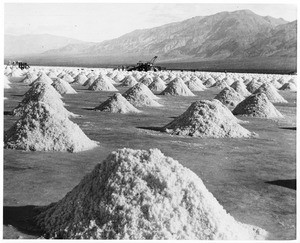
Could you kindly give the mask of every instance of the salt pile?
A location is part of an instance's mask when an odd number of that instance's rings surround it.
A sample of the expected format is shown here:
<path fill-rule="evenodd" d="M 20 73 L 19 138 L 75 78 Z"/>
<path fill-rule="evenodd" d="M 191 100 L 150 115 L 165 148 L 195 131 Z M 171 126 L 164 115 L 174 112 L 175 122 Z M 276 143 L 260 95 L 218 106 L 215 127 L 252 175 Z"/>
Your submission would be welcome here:
<path fill-rule="evenodd" d="M 172 81 L 168 84 L 166 88 L 161 94 L 162 95 L 170 95 L 187 96 L 195 96 L 182 80 L 180 78 L 176 78 L 176 79 Z"/>
<path fill-rule="evenodd" d="M 203 84 L 207 87 L 208 87 L 208 88 L 213 86 L 216 82 L 211 76 L 210 79 L 209 77 L 206 81 L 205 80 Z"/>
<path fill-rule="evenodd" d="M 62 116 L 67 117 L 71 117 L 78 116 L 70 112 L 66 109 L 65 110 L 64 104 L 61 99 L 60 100 L 61 96 L 55 89 L 55 88 L 48 84 L 40 82 L 37 82 L 26 92 L 23 99 L 16 108 L 14 108 L 12 112 L 14 116 L 21 116 L 32 109 L 36 102 L 42 102 L 47 104 L 59 114 Z"/>
<path fill-rule="evenodd" d="M 236 107 L 233 111 L 234 116 L 235 115 L 241 115 L 254 117 L 269 118 L 283 118 L 283 116 L 275 107 L 269 100 L 265 94 L 263 93 L 259 93 L 250 96 L 243 101 L 239 104 Z"/>
<path fill-rule="evenodd" d="M 76 83 L 82 85 L 86 82 L 88 78 L 82 73 L 78 74 L 74 79 L 74 82 L 72 83 Z"/>
<path fill-rule="evenodd" d="M 239 103 L 243 100 L 244 100 L 244 97 L 238 93 L 232 88 L 230 87 L 225 87 L 220 93 L 216 95 L 214 99 L 216 99 L 220 101 L 220 102 L 228 107 L 233 108 Z"/>
<path fill-rule="evenodd" d="M 259 82 L 258 81 L 254 79 L 252 80 L 248 83 L 246 87 L 247 87 L 247 90 L 251 93 L 253 93 L 263 84 Z"/>
<path fill-rule="evenodd" d="M 24 83 L 29 84 L 29 85 L 39 78 L 37 74 L 35 73 L 27 73 L 25 79 L 24 79 L 20 82 Z"/>
<path fill-rule="evenodd" d="M 165 91 L 166 86 L 165 82 L 159 77 L 155 77 L 153 80 L 153 82 L 147 87 L 154 93 L 161 93 L 164 89 Z"/>
<path fill-rule="evenodd" d="M 193 91 L 204 91 L 206 88 L 198 78 L 192 78 L 192 79 L 188 81 L 185 83 L 190 90 Z"/>
<path fill-rule="evenodd" d="M 269 100 L 273 103 L 288 103 L 278 92 L 276 88 L 271 84 L 269 83 L 265 83 L 259 87 L 254 93 L 254 94 L 261 93 L 265 93 Z"/>
<path fill-rule="evenodd" d="M 62 79 L 58 78 L 57 78 L 53 81 L 52 86 L 61 94 L 77 94 L 77 93 L 69 83 Z"/>
<path fill-rule="evenodd" d="M 10 89 L 11 88 L 9 84 L 11 83 L 6 76 L 5 74 L 4 76 L 4 89 Z"/>
<path fill-rule="evenodd" d="M 74 80 L 72 76 L 70 74 L 66 73 L 61 76 L 57 76 L 60 78 L 70 83 L 74 82 Z"/>
<path fill-rule="evenodd" d="M 86 239 L 151 240 L 264 240 L 267 236 L 267 232 L 258 227 L 241 223 L 235 220 L 231 215 L 227 213 L 214 196 L 207 189 L 203 182 L 195 173 L 181 165 L 178 161 L 166 156 L 159 149 L 141 150 L 136 150 L 124 148 L 113 152 L 102 162 L 96 165 L 93 171 L 85 176 L 78 185 L 61 200 L 46 207 L 37 215 L 36 222 L 48 238 L 73 239 Z"/>
<path fill-rule="evenodd" d="M 97 78 L 96 76 L 92 76 L 90 77 L 89 77 L 83 85 L 83 86 L 87 86 L 90 87 L 94 82 Z"/>
<path fill-rule="evenodd" d="M 97 110 L 115 113 L 120 113 L 124 114 L 131 113 L 138 113 L 142 112 L 140 111 L 136 108 L 119 93 L 117 93 L 115 94 L 107 100 L 95 108 L 95 110 Z"/>
<path fill-rule="evenodd" d="M 247 97 L 251 95 L 251 93 L 247 90 L 246 86 L 242 81 L 238 80 L 239 81 L 234 82 L 230 87 L 234 89 L 236 92 L 245 97 Z"/>
<path fill-rule="evenodd" d="M 239 125 L 237 119 L 232 119 L 228 114 L 230 112 L 220 101 L 216 100 L 203 100 L 201 101 L 197 101 L 191 104 L 191 105 L 183 114 L 176 118 L 170 123 L 166 125 L 163 129 L 166 132 L 174 135 L 178 135 L 200 137 L 211 137 L 215 138 L 228 137 L 234 138 L 245 137 L 249 137 L 254 135 L 246 129 Z"/>
<path fill-rule="evenodd" d="M 121 84 L 120 86 L 132 87 L 138 83 L 137 81 L 133 76 L 129 75 L 127 76 L 122 80 L 121 79 Z"/>
<path fill-rule="evenodd" d="M 39 151 L 60 151 L 77 152 L 87 150 L 97 146 L 96 142 L 89 139 L 83 132 L 80 127 L 72 122 L 64 116 L 62 116 L 55 110 L 46 103 L 38 101 L 33 104 L 30 110 L 27 110 L 24 114 L 5 134 L 4 143 L 5 143 L 4 147 L 12 149 Z"/>
<path fill-rule="evenodd" d="M 291 82 L 289 83 L 290 82 L 283 84 L 280 88 L 279 90 L 284 90 L 297 91 L 297 88 L 295 84 Z"/>
<path fill-rule="evenodd" d="M 99 75 L 99 76 L 94 82 L 88 89 L 90 90 L 97 91 L 118 91 L 108 80 L 102 77 L 102 75 Z"/>
<path fill-rule="evenodd" d="M 51 85 L 53 83 L 52 79 L 47 76 L 46 74 L 42 73 L 35 81 L 30 84 L 31 86 L 35 83 L 37 82 L 41 82 Z"/>
<path fill-rule="evenodd" d="M 153 79 L 150 75 L 146 74 L 146 75 L 139 79 L 139 82 L 145 84 L 143 85 L 149 86 L 153 81 Z"/>
<path fill-rule="evenodd" d="M 153 99 L 158 99 L 148 88 L 148 87 L 141 83 L 137 83 L 137 84 L 125 92 L 123 95 L 129 102 L 135 106 L 139 107 L 144 106 L 161 106 L 161 104 L 160 104 Z"/>
<path fill-rule="evenodd" d="M 25 77 L 21 69 L 14 67 L 11 72 L 11 73 L 7 75 L 8 78 L 10 82 L 21 82 Z"/>
<path fill-rule="evenodd" d="M 226 81 L 220 80 L 216 82 L 210 87 L 214 87 L 219 89 L 223 89 L 230 86 L 225 82 Z"/>

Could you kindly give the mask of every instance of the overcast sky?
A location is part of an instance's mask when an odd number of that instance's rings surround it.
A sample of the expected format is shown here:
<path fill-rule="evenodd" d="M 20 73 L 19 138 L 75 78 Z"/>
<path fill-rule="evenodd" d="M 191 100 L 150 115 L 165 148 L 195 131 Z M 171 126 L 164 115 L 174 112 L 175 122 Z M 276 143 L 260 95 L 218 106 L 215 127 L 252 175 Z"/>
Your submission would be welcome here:
<path fill-rule="evenodd" d="M 225 11 L 233 11 L 243 9 L 249 9 L 259 15 L 265 16 L 267 15 L 278 18 L 282 18 L 288 21 L 296 20 L 297 16 L 297 5 L 289 4 L 217 4 L 189 3 L 185 4 L 181 3 L 168 3 L 164 4 L 156 3 L 120 3 L 118 4 L 104 3 L 10 3 L 5 3 L 4 8 L 4 20 L 5 34 L 23 35 L 24 34 L 43 34 L 45 33 L 75 38 L 80 40 L 97 42 L 118 37 L 133 30 L 154 27 L 173 22 L 180 21 L 196 16 L 206 16 Z"/>

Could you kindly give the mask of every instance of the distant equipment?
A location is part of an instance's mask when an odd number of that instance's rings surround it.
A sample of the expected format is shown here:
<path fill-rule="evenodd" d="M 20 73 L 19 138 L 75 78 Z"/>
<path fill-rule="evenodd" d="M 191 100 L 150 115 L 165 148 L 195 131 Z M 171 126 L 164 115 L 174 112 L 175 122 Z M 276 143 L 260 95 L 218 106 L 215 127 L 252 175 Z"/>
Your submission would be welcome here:
<path fill-rule="evenodd" d="M 139 61 L 136 66 L 132 67 L 127 67 L 126 71 L 146 71 L 144 72 L 151 71 L 159 71 L 167 69 L 159 66 L 154 66 L 154 63 L 158 57 L 156 56 L 154 56 L 151 60 L 145 63 Z"/>
<path fill-rule="evenodd" d="M 9 61 L 8 64 L 9 66 L 13 65 L 11 66 L 18 66 L 21 70 L 25 69 L 29 69 L 30 67 L 26 62 L 18 61 Z"/>

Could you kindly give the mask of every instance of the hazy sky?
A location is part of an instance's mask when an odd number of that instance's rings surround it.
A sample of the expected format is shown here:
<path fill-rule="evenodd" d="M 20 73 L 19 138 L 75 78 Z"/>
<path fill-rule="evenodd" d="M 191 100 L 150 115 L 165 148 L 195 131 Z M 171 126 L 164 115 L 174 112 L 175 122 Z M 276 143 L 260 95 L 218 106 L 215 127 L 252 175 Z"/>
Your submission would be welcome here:
<path fill-rule="evenodd" d="M 249 9 L 258 14 L 264 16 L 268 15 L 278 18 L 280 17 L 286 20 L 291 21 L 296 20 L 297 16 L 297 5 L 289 4 L 228 4 L 180 3 L 167 3 L 163 4 L 157 3 L 113 3 L 15 3 L 5 3 L 4 8 L 4 26 L 5 34 L 12 34 L 16 35 L 29 34 L 42 34 L 46 33 L 74 38 L 86 41 L 101 41 L 118 37 L 133 30 L 154 27 L 169 23 L 184 20 L 196 16 L 205 16 L 224 11 L 233 11 L 243 9 Z"/>

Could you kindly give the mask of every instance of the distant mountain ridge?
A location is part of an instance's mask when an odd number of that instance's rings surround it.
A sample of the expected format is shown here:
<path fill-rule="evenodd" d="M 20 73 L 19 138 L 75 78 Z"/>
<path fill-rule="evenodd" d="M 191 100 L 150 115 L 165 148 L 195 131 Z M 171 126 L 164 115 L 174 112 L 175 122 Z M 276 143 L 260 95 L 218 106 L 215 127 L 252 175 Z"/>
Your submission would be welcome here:
<path fill-rule="evenodd" d="M 146 29 L 136 30 L 114 39 L 105 41 L 98 43 L 89 43 L 85 42 L 73 43 L 46 51 L 39 55 L 39 60 L 50 58 L 60 60 L 70 58 L 90 61 L 91 60 L 96 60 L 103 63 L 107 62 L 112 63 L 121 62 L 136 62 L 139 60 L 149 59 L 155 55 L 159 55 L 159 61 L 168 62 L 190 62 L 219 60 L 236 59 L 240 60 L 257 57 L 262 58 L 292 58 L 296 57 L 297 35 L 296 36 L 297 21 L 289 22 L 284 19 L 258 15 L 249 10 L 240 10 L 232 12 L 222 12 L 208 16 L 201 16 L 195 17 L 179 22 L 171 23 L 154 28 Z"/>
<path fill-rule="evenodd" d="M 32 34 L 17 36 L 8 34 L 4 36 L 4 50 L 5 56 L 15 56 L 13 55 L 19 56 L 37 54 L 39 54 L 52 49 L 57 49 L 66 46 L 70 44 L 80 44 L 85 43 L 82 41 L 65 37 L 47 34 L 31 35 Z"/>

